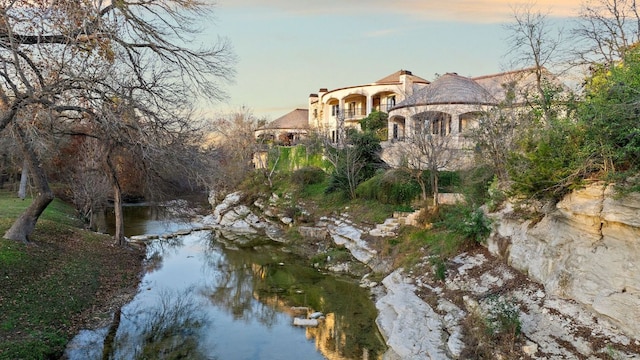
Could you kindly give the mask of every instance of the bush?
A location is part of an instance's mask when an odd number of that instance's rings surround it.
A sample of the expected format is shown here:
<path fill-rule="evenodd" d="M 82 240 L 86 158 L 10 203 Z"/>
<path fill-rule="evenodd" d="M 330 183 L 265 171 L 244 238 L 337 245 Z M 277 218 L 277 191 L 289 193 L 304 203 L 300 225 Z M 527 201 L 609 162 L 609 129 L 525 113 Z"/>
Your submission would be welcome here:
<path fill-rule="evenodd" d="M 372 178 L 360 184 L 356 190 L 356 194 L 360 198 L 371 200 L 375 200 L 385 204 L 398 205 L 409 205 L 414 199 L 420 195 L 420 189 L 419 184 L 406 173 L 398 170 L 392 170 L 385 172 L 379 172 Z"/>
<path fill-rule="evenodd" d="M 340 192 L 347 195 L 350 199 L 354 199 L 356 196 L 355 190 L 360 183 L 373 177 L 377 170 L 385 166 L 384 162 L 380 159 L 379 155 L 382 149 L 380 145 L 380 141 L 371 133 L 360 133 L 350 128 L 347 139 L 348 145 L 340 149 L 327 149 L 330 157 L 334 158 L 335 167 L 330 176 L 327 188 L 325 193 Z"/>
<path fill-rule="evenodd" d="M 462 236 L 467 239 L 480 243 L 485 242 L 491 231 L 490 222 L 485 216 L 483 211 L 479 208 L 473 208 L 467 205 L 461 204 L 457 205 L 444 207 L 440 215 L 442 220 L 434 225 L 438 227 L 444 228 Z"/>
<path fill-rule="evenodd" d="M 291 182 L 296 185 L 301 186 L 316 184 L 323 182 L 325 179 L 326 174 L 321 168 L 313 166 L 307 166 L 309 167 L 304 167 L 293 172 L 291 176 Z"/>
<path fill-rule="evenodd" d="M 590 171 L 587 160 L 590 151 L 585 144 L 584 128 L 570 121 L 556 120 L 551 127 L 539 133 L 527 135 L 522 143 L 522 152 L 511 154 L 508 160 L 508 170 L 512 183 L 512 189 L 513 195 L 522 195 L 536 199 L 557 201 L 574 188 L 579 187 L 584 176 Z"/>
<path fill-rule="evenodd" d="M 489 309 L 487 315 L 487 324 L 490 331 L 493 335 L 503 335 L 513 337 L 515 338 L 521 334 L 521 322 L 519 316 L 519 309 L 514 299 L 509 301 L 503 298 L 493 297 L 488 298 L 488 303 Z"/>
<path fill-rule="evenodd" d="M 585 101 L 580 104 L 578 113 L 587 130 L 586 133 L 592 156 L 602 163 L 603 168 L 610 172 L 625 171 L 637 172 L 640 168 L 640 123 L 637 118 L 640 111 L 640 104 L 638 100 L 638 89 L 640 85 L 640 47 L 636 45 L 630 47 L 621 60 L 614 65 L 604 65 L 594 68 L 591 77 L 587 79 L 585 89 Z"/>
<path fill-rule="evenodd" d="M 479 166 L 465 171 L 461 171 L 459 175 L 462 189 L 461 191 L 464 195 L 466 201 L 470 204 L 480 205 L 488 201 L 492 196 L 491 189 L 491 185 L 496 177 L 492 169 L 487 166 Z"/>

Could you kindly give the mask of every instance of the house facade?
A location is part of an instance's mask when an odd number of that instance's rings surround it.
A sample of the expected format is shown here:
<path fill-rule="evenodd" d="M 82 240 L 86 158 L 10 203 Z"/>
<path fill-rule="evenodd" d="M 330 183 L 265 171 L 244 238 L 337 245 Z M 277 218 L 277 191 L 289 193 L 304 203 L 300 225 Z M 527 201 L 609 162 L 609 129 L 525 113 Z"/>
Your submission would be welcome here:
<path fill-rule="evenodd" d="M 303 138 L 307 136 L 310 129 L 308 118 L 309 109 L 294 109 L 294 110 L 258 128 L 254 133 L 256 138 L 264 142 L 276 142 L 285 145 L 290 145 L 294 144 Z"/>
<path fill-rule="evenodd" d="M 344 87 L 331 90 L 324 88 L 309 95 L 306 124 L 301 117 L 304 109 L 298 109 L 269 124 L 264 128 L 279 129 L 303 136 L 309 131 L 315 131 L 329 139 L 335 144 L 341 145 L 349 128 L 360 129 L 360 121 L 375 110 L 388 113 L 388 139 L 383 144 L 383 159 L 393 166 L 398 164 L 400 154 L 410 148 L 411 139 L 418 134 L 447 138 L 447 146 L 457 152 L 456 157 L 469 158 L 474 146 L 468 135 L 470 131 L 478 126 L 480 117 L 500 104 L 507 104 L 513 107 L 523 107 L 536 91 L 539 73 L 531 68 L 477 77 L 467 77 L 452 73 L 442 75 L 432 82 L 415 75 L 407 70 L 400 70 L 370 84 Z M 552 74 L 544 71 L 543 75 L 549 81 L 560 84 Z M 463 166 L 459 161 L 454 167 Z"/>
<path fill-rule="evenodd" d="M 387 113 L 408 96 L 428 85 L 429 81 L 414 75 L 409 70 L 400 70 L 370 84 L 346 87 L 330 90 L 322 87 L 318 93 L 309 94 L 309 123 L 310 127 L 330 138 L 333 143 L 340 143 L 344 138 L 345 130 L 349 128 L 360 128 L 359 121 L 374 111 L 381 111 Z"/>

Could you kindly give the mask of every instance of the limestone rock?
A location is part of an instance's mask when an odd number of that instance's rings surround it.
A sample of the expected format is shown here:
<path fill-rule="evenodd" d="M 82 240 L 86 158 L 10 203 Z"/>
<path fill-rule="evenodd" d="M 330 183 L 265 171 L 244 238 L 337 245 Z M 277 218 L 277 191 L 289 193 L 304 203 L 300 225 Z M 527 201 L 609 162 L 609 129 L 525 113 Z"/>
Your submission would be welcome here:
<path fill-rule="evenodd" d="M 414 286 L 405 282 L 400 268 L 388 276 L 383 280 L 387 293 L 375 303 L 379 313 L 376 321 L 381 332 L 390 348 L 390 353 L 385 355 L 386 359 L 450 359 L 444 348 L 447 343 L 447 337 L 443 329 L 443 324 L 438 314 L 427 304 L 414 294 Z"/>
<path fill-rule="evenodd" d="M 298 231 L 302 237 L 306 239 L 321 240 L 325 240 L 328 235 L 328 231 L 327 231 L 326 227 L 311 227 L 299 226 Z"/>
<path fill-rule="evenodd" d="M 335 244 L 342 246 L 348 249 L 355 258 L 362 263 L 367 264 L 372 260 L 377 253 L 375 250 L 371 249 L 365 241 L 361 239 L 362 231 L 354 226 L 351 225 L 344 221 L 336 220 L 333 225 L 328 226 L 329 233 Z"/>
<path fill-rule="evenodd" d="M 553 295 L 575 300 L 603 317 L 612 321 L 630 336 L 640 339 L 640 311 L 629 311 L 629 309 L 640 309 L 640 194 L 635 193 L 619 198 L 614 196 L 612 185 L 595 184 L 573 192 L 556 205 L 556 209 L 532 226 L 530 221 L 522 221 L 510 216 L 509 208 L 497 215 L 497 226 L 488 242 L 488 248 L 492 253 L 505 256 L 508 263 L 544 285 L 547 292 Z M 508 244 L 508 251 L 500 251 L 505 249 L 505 240 Z"/>
<path fill-rule="evenodd" d="M 242 192 L 235 192 L 226 196 L 224 200 L 214 208 L 214 213 L 213 211 L 214 218 L 219 224 L 223 215 L 227 211 L 232 207 L 238 204 L 242 196 Z"/>
<path fill-rule="evenodd" d="M 297 326 L 308 327 L 317 327 L 319 323 L 320 322 L 316 319 L 308 319 L 298 318 L 294 318 L 293 321 L 293 325 Z"/>

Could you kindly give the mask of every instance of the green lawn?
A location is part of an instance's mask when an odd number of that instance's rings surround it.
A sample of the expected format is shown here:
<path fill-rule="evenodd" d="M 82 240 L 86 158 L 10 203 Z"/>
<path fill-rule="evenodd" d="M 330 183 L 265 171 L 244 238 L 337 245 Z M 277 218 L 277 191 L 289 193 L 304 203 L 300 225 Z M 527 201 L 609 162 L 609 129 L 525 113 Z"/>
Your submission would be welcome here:
<path fill-rule="evenodd" d="M 79 227 L 83 224 L 75 217 L 75 211 L 72 206 L 56 198 L 47 208 L 42 215 L 41 219 L 49 220 L 63 224 Z M 0 190 L 0 218 L 5 219 L 16 219 L 31 203 L 33 198 L 29 197 L 23 200 L 17 197 L 15 193 L 4 190 Z"/>
<path fill-rule="evenodd" d="M 42 215 L 31 238 L 33 243 L 25 244 L 0 238 L 0 359 L 35 359 L 58 358 L 62 355 L 65 345 L 80 328 L 84 327 L 92 316 L 91 309 L 105 309 L 112 295 L 124 288 L 136 288 L 141 267 L 141 251 L 112 246 L 112 237 L 85 231 L 76 226 L 81 224 L 74 216 L 73 208 L 56 199 Z M 5 191 L 0 193 L 0 234 L 4 234 L 14 220 L 30 203 L 29 199 L 23 201 Z"/>

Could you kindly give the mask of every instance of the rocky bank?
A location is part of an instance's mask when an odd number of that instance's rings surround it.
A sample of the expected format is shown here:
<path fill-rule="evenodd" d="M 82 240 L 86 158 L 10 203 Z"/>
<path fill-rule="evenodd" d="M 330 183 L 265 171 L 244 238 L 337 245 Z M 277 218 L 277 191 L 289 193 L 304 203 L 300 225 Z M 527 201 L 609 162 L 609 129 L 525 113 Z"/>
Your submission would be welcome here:
<path fill-rule="evenodd" d="M 368 273 L 361 279 L 361 285 L 371 288 L 379 313 L 377 324 L 389 347 L 384 359 L 463 359 L 484 358 L 507 359 L 640 359 L 640 272 L 640 194 L 616 200 L 610 187 L 595 185 L 569 196 L 539 221 L 523 220 L 511 206 L 492 214 L 494 229 L 487 245 L 459 255 L 445 264 L 444 280 L 435 278 L 430 254 L 424 249 L 421 262 L 410 271 L 392 268 L 392 259 L 383 258 L 375 248 L 376 238 L 393 237 L 400 225 L 409 220 L 400 215 L 372 228 L 353 223 L 347 213 L 296 227 L 298 232 L 320 252 L 328 243 L 348 249 L 355 259 L 376 273 L 387 274 L 381 284 L 371 280 Z M 232 193 L 219 203 L 213 203 L 215 211 L 204 221 L 232 242 L 247 244 L 264 234 L 275 241 L 284 241 L 283 231 L 295 221 L 281 212 L 276 195 L 244 205 L 242 193 Z M 523 336 L 503 336 L 502 346 L 491 349 L 482 344 L 486 329 L 500 330 L 505 318 L 517 324 Z M 327 263 L 328 270 L 350 272 L 350 263 Z"/>

